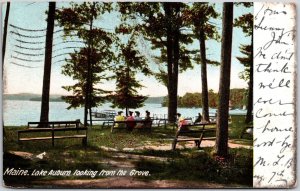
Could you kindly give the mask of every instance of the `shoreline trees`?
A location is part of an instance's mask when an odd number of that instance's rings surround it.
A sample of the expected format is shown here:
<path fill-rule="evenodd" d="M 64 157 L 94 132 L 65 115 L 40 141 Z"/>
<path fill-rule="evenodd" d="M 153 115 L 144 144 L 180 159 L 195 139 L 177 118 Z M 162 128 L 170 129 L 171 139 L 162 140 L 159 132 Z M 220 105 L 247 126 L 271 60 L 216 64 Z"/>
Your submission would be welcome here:
<path fill-rule="evenodd" d="M 187 108 L 192 108 L 194 107 L 199 108 L 203 108 L 202 105 L 202 93 L 197 92 L 193 93 L 187 92 L 182 96 L 178 96 L 178 107 Z M 247 89 L 241 88 L 233 88 L 235 89 L 230 89 L 230 100 L 232 104 L 232 109 L 242 109 L 243 107 L 247 102 L 247 100 L 246 102 L 248 96 L 246 95 Z M 211 108 L 217 108 L 218 104 L 218 92 L 214 92 L 211 88 L 208 92 L 208 106 Z M 163 107 L 167 107 L 167 97 L 164 97 L 162 104 Z"/>

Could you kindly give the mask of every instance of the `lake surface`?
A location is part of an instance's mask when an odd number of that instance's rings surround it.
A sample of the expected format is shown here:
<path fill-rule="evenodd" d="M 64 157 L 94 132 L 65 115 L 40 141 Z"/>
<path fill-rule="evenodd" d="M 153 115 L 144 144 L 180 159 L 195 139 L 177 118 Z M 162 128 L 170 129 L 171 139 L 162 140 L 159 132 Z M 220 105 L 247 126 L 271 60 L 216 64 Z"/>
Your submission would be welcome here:
<path fill-rule="evenodd" d="M 13 100 L 3 100 L 3 106 L 4 126 L 15 126 L 26 125 L 30 121 L 39 121 L 40 115 L 41 102 L 35 101 Z M 64 102 L 50 102 L 49 119 L 49 121 L 57 121 L 74 120 L 79 119 L 83 122 L 84 108 L 73 109 L 67 110 L 68 104 Z M 151 116 L 163 117 L 167 115 L 167 107 L 162 107 L 161 104 L 153 104 L 147 103 L 144 107 L 137 109 L 131 111 L 140 111 L 142 117 L 145 116 L 145 111 L 147 110 L 151 112 Z M 185 117 L 194 117 L 202 112 L 202 108 L 178 108 L 178 112 L 182 114 Z M 235 115 L 245 115 L 246 110 L 230 110 L 230 114 Z M 96 109 L 99 111 L 103 110 L 112 109 L 110 103 L 107 103 Z M 217 110 L 212 108 L 209 112 L 213 115 Z M 116 111 L 121 110 L 116 108 Z"/>

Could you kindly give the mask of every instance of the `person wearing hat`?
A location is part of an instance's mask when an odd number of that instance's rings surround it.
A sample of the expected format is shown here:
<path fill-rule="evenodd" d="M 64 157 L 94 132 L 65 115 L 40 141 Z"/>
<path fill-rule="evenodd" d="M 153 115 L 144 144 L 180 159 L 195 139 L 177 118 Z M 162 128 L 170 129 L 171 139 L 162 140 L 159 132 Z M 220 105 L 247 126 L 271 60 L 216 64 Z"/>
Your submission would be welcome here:
<path fill-rule="evenodd" d="M 133 116 L 133 112 L 131 111 L 129 111 L 129 115 L 126 120 L 127 121 L 133 121 L 129 123 L 127 123 L 127 127 L 129 131 L 132 131 L 135 126 L 135 124 L 134 120 L 135 120 Z"/>
<path fill-rule="evenodd" d="M 139 111 L 135 111 L 135 118 L 134 116 L 135 121 L 141 121 L 142 119 L 140 116 L 140 112 Z M 142 128 L 143 127 L 143 123 L 137 123 L 135 126 L 135 128 Z"/>
<path fill-rule="evenodd" d="M 114 120 L 117 121 L 125 121 L 125 117 L 122 115 L 123 111 L 118 111 L 118 115 L 116 116 Z M 121 124 L 115 123 L 115 127 L 125 127 L 125 124 Z"/>

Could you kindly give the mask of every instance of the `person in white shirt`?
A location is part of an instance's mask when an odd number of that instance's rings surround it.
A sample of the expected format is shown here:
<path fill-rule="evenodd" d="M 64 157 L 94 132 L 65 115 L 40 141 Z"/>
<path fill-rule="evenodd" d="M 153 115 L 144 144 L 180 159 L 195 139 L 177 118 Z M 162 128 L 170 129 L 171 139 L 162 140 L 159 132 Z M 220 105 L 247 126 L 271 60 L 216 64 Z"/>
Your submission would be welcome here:
<path fill-rule="evenodd" d="M 134 120 L 137 121 L 142 121 L 142 118 L 140 116 L 140 112 L 139 111 L 135 111 L 135 115 Z M 143 127 L 143 123 L 137 123 L 135 127 L 136 128 L 142 128 Z"/>

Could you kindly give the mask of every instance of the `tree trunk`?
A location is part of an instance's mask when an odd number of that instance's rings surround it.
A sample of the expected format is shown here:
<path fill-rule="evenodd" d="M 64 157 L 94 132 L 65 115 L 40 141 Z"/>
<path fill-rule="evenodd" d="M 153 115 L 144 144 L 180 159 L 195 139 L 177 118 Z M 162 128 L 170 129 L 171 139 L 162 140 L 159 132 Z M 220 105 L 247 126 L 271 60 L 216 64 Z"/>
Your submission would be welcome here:
<path fill-rule="evenodd" d="M 174 27 L 173 42 L 173 73 L 173 83 L 172 83 L 174 87 L 172 94 L 173 104 L 173 111 L 175 115 L 173 120 L 177 120 L 175 116 L 177 112 L 177 108 L 178 102 L 177 100 L 178 96 L 178 77 L 179 63 L 180 45 L 179 41 L 180 35 L 180 31 L 178 23 L 173 26 Z M 179 6 L 176 6 L 175 8 L 176 20 L 179 15 L 180 10 Z M 179 4 L 174 4 L 177 5 Z"/>
<path fill-rule="evenodd" d="M 253 35 L 252 33 L 251 42 L 252 51 L 251 54 L 251 61 L 252 63 L 250 63 L 250 73 L 249 88 L 248 95 L 247 108 L 247 112 L 245 122 L 246 124 L 250 123 L 253 119 L 252 112 L 253 108 Z"/>
<path fill-rule="evenodd" d="M 209 120 L 209 111 L 208 96 L 207 77 L 207 73 L 206 54 L 206 50 L 205 39 L 205 35 L 202 27 L 201 26 L 199 33 L 200 52 L 201 60 L 201 71 L 202 89 L 202 121 L 204 121 L 208 122 Z"/>
<path fill-rule="evenodd" d="M 230 85 L 231 61 L 232 41 L 233 7 L 233 3 L 223 3 L 223 15 L 222 28 L 221 61 L 220 77 L 219 86 L 219 101 L 217 115 L 217 120 L 216 143 L 216 152 L 217 156 L 224 157 L 228 157 L 228 125 L 229 107 Z"/>
<path fill-rule="evenodd" d="M 4 60 L 5 56 L 6 44 L 7 31 L 8 21 L 10 9 L 10 2 L 7 2 L 6 12 L 4 22 L 3 38 L 2 47 L 2 79 L 4 84 L 3 85 L 4 88 L 6 87 L 4 77 Z M 5 140 L 6 134 L 6 133 L 3 127 L 3 136 Z M 2 118 L 2 123 L 4 127 L 4 121 Z M 4 89 L 2 90 L 4 91 Z"/>
<path fill-rule="evenodd" d="M 84 126 L 87 127 L 88 125 L 88 114 L 90 110 L 90 82 L 91 64 L 90 60 L 91 48 L 90 44 L 91 40 L 91 34 L 89 34 L 88 43 L 88 47 L 87 64 L 87 76 L 85 87 L 85 97 L 84 114 Z M 92 25 L 92 22 L 90 22 L 90 29 Z"/>
<path fill-rule="evenodd" d="M 166 16 L 167 30 L 167 58 L 168 78 L 168 82 L 167 86 L 168 92 L 168 121 L 171 122 L 175 122 L 176 120 L 177 99 L 177 94 L 175 100 L 174 97 L 175 87 L 173 83 L 174 83 L 173 67 L 174 63 L 173 58 L 173 37 L 172 26 L 171 22 L 172 16 L 171 14 L 172 12 L 170 3 L 165 2 L 164 4 L 164 8 Z"/>
<path fill-rule="evenodd" d="M 48 122 L 49 118 L 49 101 L 50 87 L 51 69 L 52 55 L 53 35 L 54 28 L 55 10 L 56 3 L 54 2 L 49 2 L 49 8 L 47 22 L 46 42 L 45 59 L 44 69 L 43 84 L 42 96 L 41 111 L 40 121 L 43 122 Z"/>
<path fill-rule="evenodd" d="M 85 94 L 86 94 L 85 99 L 84 118 L 84 126 L 87 127 L 88 125 L 88 114 L 90 114 L 90 126 L 92 126 L 91 111 L 91 103 L 92 87 L 92 69 L 91 54 L 93 46 L 92 45 L 92 39 L 91 35 L 93 28 L 93 16 L 90 16 L 89 24 L 89 28 L 88 47 L 87 63 L 88 62 L 87 70 L 88 68 L 87 75 L 86 91 Z M 95 2 L 93 2 L 92 10 L 93 9 L 95 8 Z"/>
<path fill-rule="evenodd" d="M 3 79 L 4 63 L 5 54 L 6 46 L 7 30 L 8 22 L 9 15 L 10 9 L 10 2 L 7 2 L 6 12 L 5 16 L 4 25 L 3 35 L 2 50 L 2 77 Z"/>
<path fill-rule="evenodd" d="M 127 61 L 126 64 L 126 82 L 129 82 L 130 76 L 130 72 L 129 74 L 130 71 L 129 66 Z M 129 100 L 129 86 L 127 86 L 126 89 L 125 93 L 126 92 L 125 100 Z M 130 116 L 129 115 L 129 108 L 127 104 L 126 109 L 126 117 Z"/>

